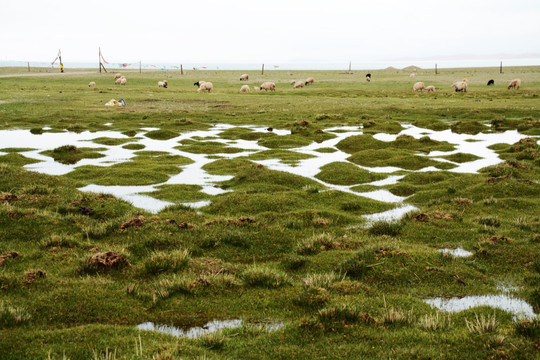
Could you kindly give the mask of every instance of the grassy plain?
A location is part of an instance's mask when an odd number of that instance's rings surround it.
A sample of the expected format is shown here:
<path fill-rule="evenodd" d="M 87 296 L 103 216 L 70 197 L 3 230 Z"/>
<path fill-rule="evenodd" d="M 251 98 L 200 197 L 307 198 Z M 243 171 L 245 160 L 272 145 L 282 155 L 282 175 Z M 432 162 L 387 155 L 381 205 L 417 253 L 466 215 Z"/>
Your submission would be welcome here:
<path fill-rule="evenodd" d="M 466 69 L 419 70 L 414 80 L 403 70 L 375 70 L 370 83 L 364 80 L 365 71 L 348 74 L 336 71 L 267 71 L 264 76 L 252 70 L 248 84 L 256 87 L 264 81 L 275 81 L 276 92 L 239 93 L 241 71 L 135 72 L 126 72 L 127 86 L 114 85 L 112 74 L 65 74 L 54 77 L 0 77 L 0 129 L 21 128 L 38 132 L 115 130 L 133 136 L 143 128 L 160 128 L 146 135 L 164 141 L 187 131 L 209 129 L 213 124 L 252 125 L 292 130 L 292 135 L 279 137 L 235 127 L 222 133 L 220 138 L 254 140 L 270 150 L 233 160 L 218 157 L 204 168 L 211 174 L 234 175 L 219 186 L 234 191 L 214 196 L 201 193 L 196 185 L 165 185 L 150 195 L 176 203 L 154 215 L 108 195 L 79 192 L 76 188 L 91 183 L 106 185 L 138 185 L 162 183 L 192 161 L 182 156 L 146 152 L 136 144 L 101 138 L 97 143 L 140 150 L 133 160 L 106 168 L 86 166 L 62 176 L 50 176 L 24 170 L 23 165 L 36 161 L 19 154 L 27 149 L 5 149 L 0 141 L 0 160 L 0 358 L 5 359 L 271 359 L 275 358 L 386 359 L 539 358 L 540 320 L 514 320 L 511 313 L 483 306 L 456 313 L 441 313 L 423 302 L 425 298 L 501 294 L 501 285 L 512 287 L 511 295 L 529 302 L 537 315 L 540 311 L 540 151 L 536 141 L 493 145 L 503 162 L 470 175 L 445 171 L 448 165 L 417 154 L 453 148 L 446 143 L 401 138 L 388 145 L 370 136 L 379 132 L 398 134 L 403 122 L 425 128 L 471 134 L 515 130 L 532 137 L 540 135 L 540 70 L 536 67 L 506 68 L 503 75 L 496 68 Z M 293 164 L 307 157 L 288 150 L 333 137 L 325 128 L 363 125 L 364 135 L 340 143 L 337 147 L 351 155 L 350 161 L 365 166 L 399 166 L 409 171 L 437 164 L 439 172 L 398 171 L 405 178 L 384 187 L 420 209 L 395 223 L 377 223 L 365 228 L 361 215 L 391 209 L 392 205 L 338 191 L 325 191 L 320 182 L 255 165 L 258 160 L 278 158 Z M 228 319 L 243 319 L 244 326 L 194 340 L 136 329 L 136 325 L 148 321 L 185 328 Z M 380 176 L 345 163 L 332 163 L 316 177 L 332 184 L 358 185 L 362 192 Z M 220 142 L 187 141 L 180 145 L 188 152 L 210 154 L 238 150 L 223 147 Z M 117 251 L 121 259 L 111 269 L 98 266 L 91 257 L 105 251 Z M 436 251 L 461 246 L 474 255 L 459 259 Z M 69 162 L 98 154 L 85 148 L 75 155 L 58 154 L 59 161 Z M 213 81 L 215 93 L 197 94 L 193 81 Z M 293 89 L 288 81 L 314 76 L 316 83 L 303 89 Z M 470 82 L 468 93 L 454 93 L 450 83 L 466 77 Z M 434 93 L 414 93 L 411 86 L 418 80 L 437 87 Z M 212 204 L 198 211 L 180 204 L 186 200 L 212 200 Z M 284 328 L 269 333 L 258 325 L 267 322 L 283 322 Z M 125 98 L 126 108 L 108 108 L 103 105 L 112 98 Z M 508 79 L 522 78 L 522 90 L 507 91 Z M 475 160 L 468 154 L 456 154 L 448 159 L 457 162 Z M 169 89 L 158 89 L 157 80 L 168 79 Z M 487 80 L 494 79 L 496 86 L 486 87 Z M 15 71 L 0 69 L 0 75 Z"/>

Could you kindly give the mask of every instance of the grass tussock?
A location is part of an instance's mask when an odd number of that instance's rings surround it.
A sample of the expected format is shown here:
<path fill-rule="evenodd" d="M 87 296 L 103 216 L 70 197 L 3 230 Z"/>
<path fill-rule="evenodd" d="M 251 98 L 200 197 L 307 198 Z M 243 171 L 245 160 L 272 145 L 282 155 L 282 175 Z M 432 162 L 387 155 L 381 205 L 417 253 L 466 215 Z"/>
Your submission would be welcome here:
<path fill-rule="evenodd" d="M 208 349 L 215 350 L 219 350 L 223 348 L 225 346 L 227 338 L 226 337 L 222 331 L 218 331 L 214 332 L 206 333 L 200 337 L 199 341 L 202 346 Z"/>
<path fill-rule="evenodd" d="M 470 321 L 465 319 L 466 326 L 470 333 L 475 334 L 480 334 L 492 332 L 496 331 L 499 324 L 496 319 L 495 314 L 486 316 L 482 313 L 479 317 L 475 312 L 475 319 Z"/>
<path fill-rule="evenodd" d="M 26 309 L 22 307 L 10 305 L 4 301 L 0 301 L 0 325 L 2 328 L 11 327 L 22 325 L 29 322 L 31 316 Z"/>
<path fill-rule="evenodd" d="M 168 252 L 161 251 L 157 252 L 154 252 L 147 261 L 144 262 L 144 273 L 155 275 L 160 273 L 169 272 L 178 272 L 184 270 L 187 266 L 190 260 L 190 252 L 186 249 L 181 249 Z"/>
<path fill-rule="evenodd" d="M 373 236 L 381 236 L 385 235 L 392 236 L 397 236 L 400 232 L 403 226 L 402 222 L 382 221 L 375 221 L 368 229 L 368 233 Z"/>
<path fill-rule="evenodd" d="M 252 287 L 258 287 L 275 288 L 290 284 L 289 277 L 283 272 L 279 270 L 269 267 L 265 265 L 252 265 L 241 273 L 241 278 L 247 286 Z"/>
<path fill-rule="evenodd" d="M 418 325 L 423 328 L 430 331 L 447 330 L 451 328 L 453 324 L 450 314 L 445 315 L 439 312 L 430 314 L 426 314 L 418 320 Z"/>

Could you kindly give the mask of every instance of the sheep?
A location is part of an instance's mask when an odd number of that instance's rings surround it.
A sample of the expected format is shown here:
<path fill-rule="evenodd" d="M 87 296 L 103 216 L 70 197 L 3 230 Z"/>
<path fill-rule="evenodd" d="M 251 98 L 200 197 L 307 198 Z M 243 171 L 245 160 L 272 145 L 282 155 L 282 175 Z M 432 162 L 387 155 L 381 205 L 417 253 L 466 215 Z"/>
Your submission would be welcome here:
<path fill-rule="evenodd" d="M 435 91 L 435 86 L 428 86 L 425 88 L 428 92 L 431 91 L 433 91 L 431 92 Z"/>
<path fill-rule="evenodd" d="M 206 82 L 204 81 L 198 81 L 196 82 L 192 85 L 199 87 Z"/>
<path fill-rule="evenodd" d="M 213 89 L 213 84 L 210 82 L 202 82 L 202 83 L 199 87 L 197 91 L 198 92 L 200 93 L 202 91 L 208 91 L 210 93 Z"/>
<path fill-rule="evenodd" d="M 273 82 L 264 82 L 260 87 L 261 90 L 270 91 L 275 91 L 275 83 Z"/>
<path fill-rule="evenodd" d="M 367 73 L 369 74 L 366 74 L 366 78 L 371 78 L 371 73 Z"/>
<path fill-rule="evenodd" d="M 121 73 L 116 73 L 114 77 L 116 79 L 114 80 L 121 78 L 122 77 Z"/>
<path fill-rule="evenodd" d="M 127 81 L 128 80 L 124 77 L 121 77 L 120 80 L 120 85 L 126 85 Z"/>
<path fill-rule="evenodd" d="M 487 84 L 487 86 L 491 86 L 494 85 L 494 80 L 492 79 L 490 79 Z"/>
<path fill-rule="evenodd" d="M 118 85 L 121 83 L 122 78 L 118 78 L 115 80 L 115 84 Z"/>
<path fill-rule="evenodd" d="M 248 85 L 244 85 L 240 88 L 240 92 L 248 92 L 250 91 L 250 87 Z"/>
<path fill-rule="evenodd" d="M 415 73 L 411 73 L 409 76 L 411 78 L 413 78 L 417 75 Z"/>
<path fill-rule="evenodd" d="M 371 80 L 371 78 L 367 76 L 366 76 L 365 80 L 367 81 L 365 82 L 370 82 Z"/>
<path fill-rule="evenodd" d="M 112 99 L 106 103 L 105 106 L 120 107 L 124 107 L 126 105 L 124 99 L 121 99 L 118 101 L 114 99 Z"/>
<path fill-rule="evenodd" d="M 306 85 L 308 84 L 307 80 L 306 82 L 299 80 L 301 81 L 297 81 L 294 85 L 293 88 L 303 88 L 305 84 Z"/>
<path fill-rule="evenodd" d="M 94 81 L 91 81 L 88 85 L 89 87 L 93 87 L 97 85 L 96 84 Z"/>
<path fill-rule="evenodd" d="M 521 84 L 521 80 L 519 79 L 513 79 L 508 86 L 508 90 L 509 89 L 513 88 L 519 90 Z"/>
<path fill-rule="evenodd" d="M 253 90 L 258 91 L 261 89 L 257 86 L 253 86 Z"/>
<path fill-rule="evenodd" d="M 422 82 L 416 82 L 413 86 L 413 90 L 414 92 L 421 91 L 425 89 L 425 84 Z"/>
<path fill-rule="evenodd" d="M 314 83 L 314 78 L 312 77 L 308 77 L 305 82 L 305 85 L 312 84 Z"/>
<path fill-rule="evenodd" d="M 296 80 L 292 80 L 289 82 L 291 83 L 289 84 L 294 86 L 296 82 Z"/>
<path fill-rule="evenodd" d="M 461 81 L 467 84 L 468 86 L 469 82 L 468 79 L 465 78 Z"/>
<path fill-rule="evenodd" d="M 249 79 L 249 75 L 248 74 L 244 74 L 240 76 L 240 81 L 247 81 Z"/>
<path fill-rule="evenodd" d="M 467 90 L 467 86 L 468 86 L 467 82 L 463 81 L 459 81 L 452 84 L 453 88 L 454 87 L 456 92 L 466 92 Z"/>
<path fill-rule="evenodd" d="M 162 80 L 164 81 L 159 81 L 158 83 L 158 87 L 162 88 L 160 87 L 166 88 L 168 87 L 168 83 L 167 80 Z"/>

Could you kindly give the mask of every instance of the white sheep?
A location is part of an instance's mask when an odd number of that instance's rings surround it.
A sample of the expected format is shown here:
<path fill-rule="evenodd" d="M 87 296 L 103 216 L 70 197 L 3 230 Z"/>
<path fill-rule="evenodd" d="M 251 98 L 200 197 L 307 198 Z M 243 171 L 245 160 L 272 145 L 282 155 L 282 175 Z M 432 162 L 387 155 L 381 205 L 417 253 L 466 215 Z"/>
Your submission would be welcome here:
<path fill-rule="evenodd" d="M 114 99 L 112 99 L 106 103 L 105 106 L 120 107 L 124 107 L 126 105 L 124 99 L 121 99 L 118 101 Z"/>
<path fill-rule="evenodd" d="M 452 84 L 452 87 L 454 87 L 456 92 L 465 92 L 467 91 L 468 83 L 464 81 L 460 81 Z"/>
<path fill-rule="evenodd" d="M 413 86 L 413 90 L 414 92 L 421 91 L 425 89 L 425 84 L 422 82 L 416 82 Z"/>
<path fill-rule="evenodd" d="M 289 84 L 294 86 L 296 82 L 296 80 L 292 80 L 289 82 L 291 83 Z"/>
<path fill-rule="evenodd" d="M 94 81 L 91 81 L 88 85 L 89 87 L 93 87 L 97 85 L 96 84 Z"/>
<path fill-rule="evenodd" d="M 200 93 L 202 91 L 208 91 L 210 93 L 213 89 L 213 84 L 210 82 L 203 82 L 199 87 L 197 91 L 198 92 Z"/>
<path fill-rule="evenodd" d="M 118 79 L 122 77 L 121 73 L 116 73 L 114 77 L 116 79 Z"/>
<path fill-rule="evenodd" d="M 121 77 L 120 80 L 120 85 L 126 85 L 127 81 L 128 80 L 124 77 Z"/>
<path fill-rule="evenodd" d="M 519 90 L 521 84 L 521 80 L 519 79 L 513 79 L 508 86 L 508 90 L 509 89 L 513 88 Z"/>
<path fill-rule="evenodd" d="M 162 88 L 160 87 L 166 88 L 168 87 L 168 83 L 167 80 L 162 80 L 164 81 L 159 81 L 158 83 L 158 87 Z"/>
<path fill-rule="evenodd" d="M 201 85 L 205 83 L 205 81 L 198 81 L 194 83 L 194 86 L 200 87 Z"/>
<path fill-rule="evenodd" d="M 250 91 L 250 87 L 248 85 L 244 85 L 240 88 L 240 92 L 248 92 Z"/>
<path fill-rule="evenodd" d="M 298 82 L 297 80 L 293 87 L 294 88 L 303 88 L 305 84 L 306 86 L 307 84 L 307 82 L 302 81 L 304 80 L 299 80 Z"/>
<path fill-rule="evenodd" d="M 314 83 L 314 78 L 312 77 L 308 77 L 305 82 L 305 85 L 312 84 Z"/>
<path fill-rule="evenodd" d="M 247 74 L 242 74 L 240 77 L 240 81 L 247 81 L 249 79 L 249 75 Z"/>
<path fill-rule="evenodd" d="M 435 86 L 428 86 L 424 89 L 428 91 L 429 93 L 429 91 L 433 91 L 431 92 L 435 91 Z"/>
<path fill-rule="evenodd" d="M 115 80 L 115 84 L 118 85 L 121 83 L 122 79 L 123 78 L 118 78 Z"/>
<path fill-rule="evenodd" d="M 275 83 L 273 82 L 264 82 L 260 87 L 261 90 L 270 91 L 275 91 Z"/>

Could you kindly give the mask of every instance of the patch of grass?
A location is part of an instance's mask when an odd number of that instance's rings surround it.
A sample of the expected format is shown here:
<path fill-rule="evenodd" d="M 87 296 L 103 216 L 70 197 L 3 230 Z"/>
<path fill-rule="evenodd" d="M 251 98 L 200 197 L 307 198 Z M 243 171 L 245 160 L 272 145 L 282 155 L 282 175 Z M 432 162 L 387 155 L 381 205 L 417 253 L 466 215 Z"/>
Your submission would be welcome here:
<path fill-rule="evenodd" d="M 376 221 L 368 228 L 368 232 L 370 235 L 377 236 L 387 235 L 392 236 L 397 236 L 400 232 L 403 226 L 402 223 L 398 222 L 387 221 L 381 220 L 383 221 Z"/>
<path fill-rule="evenodd" d="M 481 158 L 477 156 L 472 154 L 462 153 L 456 153 L 451 155 L 441 156 L 440 157 L 448 160 L 451 161 L 459 163 L 463 163 L 472 161 L 480 159 Z"/>
<path fill-rule="evenodd" d="M 177 133 L 173 131 L 164 129 L 159 129 L 161 130 L 155 130 L 145 133 L 145 136 L 154 140 L 168 140 L 174 138 L 178 136 L 178 133 Z"/>
<path fill-rule="evenodd" d="M 149 259 L 145 261 L 144 265 L 144 269 L 145 273 L 154 275 L 165 272 L 171 272 L 175 273 L 181 271 L 186 268 L 190 259 L 190 252 L 186 249 L 181 250 L 176 250 L 169 252 L 155 252 L 151 255 Z"/>
<path fill-rule="evenodd" d="M 291 283 L 287 275 L 279 270 L 263 265 L 252 265 L 242 272 L 240 277 L 244 281 L 247 286 L 252 287 L 258 287 L 275 288 L 280 287 Z"/>
<path fill-rule="evenodd" d="M 482 313 L 479 317 L 475 312 L 475 319 L 470 321 L 466 319 L 466 326 L 470 333 L 475 334 L 480 334 L 492 332 L 496 331 L 499 324 L 496 319 L 495 314 L 486 316 Z"/>
<path fill-rule="evenodd" d="M 320 172 L 315 177 L 330 184 L 341 185 L 353 185 L 384 179 L 385 175 L 376 174 L 360 168 L 352 164 L 344 162 L 333 162 L 322 167 Z"/>
<path fill-rule="evenodd" d="M 22 307 L 10 305 L 4 301 L 0 301 L 0 327 L 3 328 L 12 327 L 22 325 L 26 323 L 31 319 L 31 315 Z"/>
<path fill-rule="evenodd" d="M 75 164 L 79 161 L 86 158 L 91 159 L 100 158 L 106 156 L 98 151 L 104 151 L 104 148 L 78 148 L 72 145 L 66 145 L 47 151 L 41 152 L 41 154 L 52 157 L 56 161 L 65 164 Z"/>

